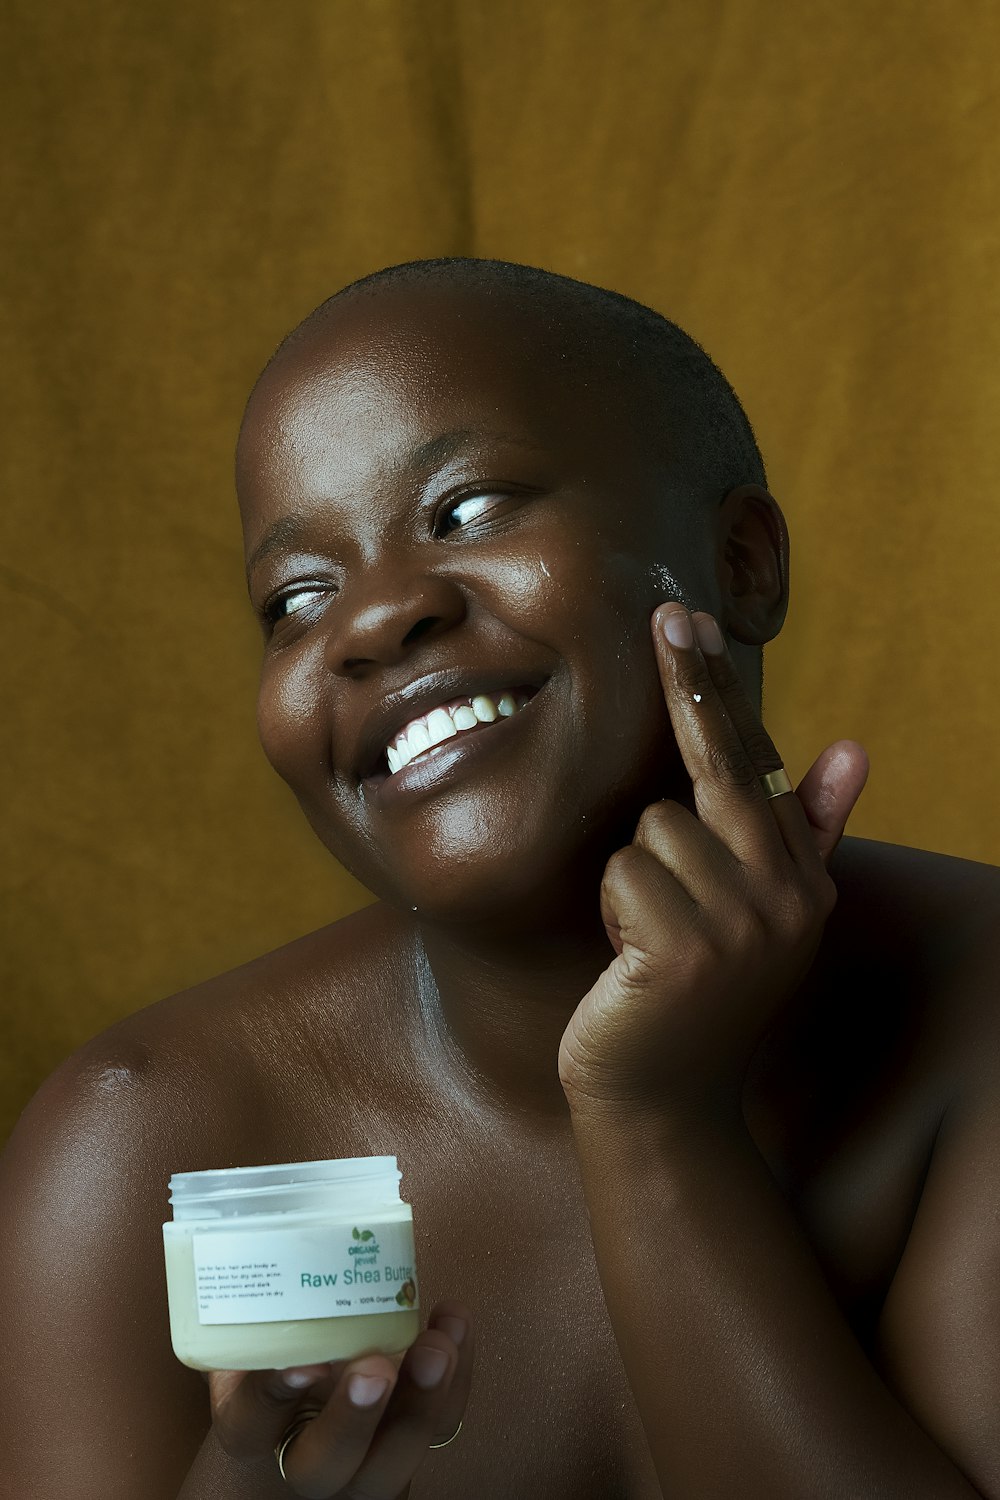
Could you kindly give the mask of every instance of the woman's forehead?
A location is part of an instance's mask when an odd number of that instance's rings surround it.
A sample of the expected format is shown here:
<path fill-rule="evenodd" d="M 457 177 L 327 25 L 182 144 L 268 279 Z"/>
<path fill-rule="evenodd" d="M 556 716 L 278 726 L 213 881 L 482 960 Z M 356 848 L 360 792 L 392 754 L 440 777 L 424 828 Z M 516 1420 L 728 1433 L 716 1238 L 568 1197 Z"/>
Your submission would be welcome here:
<path fill-rule="evenodd" d="M 348 484 L 375 470 L 434 465 L 461 453 L 507 444 L 568 454 L 582 462 L 607 450 L 607 438 L 597 441 L 602 416 L 620 424 L 621 401 L 611 399 L 612 380 L 567 360 L 522 322 L 493 310 L 448 307 L 435 320 L 425 307 L 392 319 L 380 308 L 365 318 L 345 317 L 312 331 L 272 367 L 253 395 L 241 436 L 238 470 L 241 494 L 278 470 L 304 478 L 307 471 L 336 464 Z"/>
<path fill-rule="evenodd" d="M 391 287 L 375 295 L 352 298 L 303 324 L 266 372 L 283 381 L 284 389 L 325 389 L 343 399 L 377 390 L 409 402 L 455 393 L 506 395 L 516 401 L 519 390 L 556 391 L 563 381 L 592 386 L 600 372 L 593 369 L 595 351 L 587 348 L 582 326 L 554 327 L 535 310 L 508 299 L 490 299 L 462 287 Z M 582 365 L 591 366 L 583 383 L 573 378 Z"/>

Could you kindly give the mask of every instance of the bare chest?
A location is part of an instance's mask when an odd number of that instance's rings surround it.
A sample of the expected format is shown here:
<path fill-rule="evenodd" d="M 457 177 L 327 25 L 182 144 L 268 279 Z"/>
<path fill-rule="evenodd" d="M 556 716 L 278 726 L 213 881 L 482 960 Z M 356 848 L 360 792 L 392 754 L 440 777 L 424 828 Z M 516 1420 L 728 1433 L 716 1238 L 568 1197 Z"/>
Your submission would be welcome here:
<path fill-rule="evenodd" d="M 415 1118 L 399 1095 L 351 1112 L 355 1124 L 331 1137 L 316 1118 L 284 1146 L 289 1159 L 341 1154 L 391 1153 L 398 1155 L 406 1200 L 412 1202 L 423 1315 L 442 1297 L 459 1297 L 477 1311 L 477 1372 L 462 1432 L 454 1443 L 429 1455 L 413 1484 L 411 1500 L 511 1500 L 538 1494 L 561 1500 L 596 1494 L 611 1500 L 663 1500 L 606 1308 L 571 1133 L 548 1146 L 442 1112 L 439 1119 Z M 745 1100 L 750 1129 L 812 1245 L 846 1317 L 866 1344 L 912 1223 L 933 1135 L 935 1090 L 918 1056 L 904 1065 L 884 1063 L 844 1088 L 800 1068 L 796 1093 L 778 1098 L 763 1073 Z"/>
<path fill-rule="evenodd" d="M 454 1107 L 426 1076 L 398 1070 L 386 1088 L 361 1063 L 340 1073 L 353 1083 L 338 1100 L 330 1075 L 309 1071 L 304 1059 L 291 1093 L 269 1080 L 283 1139 L 260 1141 L 273 1160 L 388 1153 L 399 1157 L 405 1196 L 413 1205 L 421 1303 L 425 1315 L 440 1297 L 457 1296 L 476 1310 L 477 1368 L 462 1432 L 454 1443 L 429 1455 L 412 1486 L 412 1500 L 512 1500 L 540 1494 L 559 1500 L 595 1495 L 617 1500 L 663 1500 L 605 1304 L 571 1130 L 540 1145 L 538 1136 Z M 818 970 L 824 977 L 800 1008 L 808 1023 L 782 1028 L 759 1050 L 742 1101 L 748 1127 L 863 1347 L 870 1347 L 880 1310 L 914 1219 L 942 1107 L 961 1069 L 962 1033 L 949 1019 L 953 1005 L 937 971 L 881 932 L 877 941 L 847 943 L 835 932 Z"/>
<path fill-rule="evenodd" d="M 550 1500 L 575 1500 L 592 1495 L 607 1500 L 662 1500 L 606 1308 L 571 1134 L 549 1144 L 453 1113 L 442 1098 L 438 1109 L 414 1109 L 412 1098 L 398 1091 L 331 1108 L 329 1091 L 319 1078 L 303 1089 L 299 1079 L 297 1110 L 278 1108 L 280 1118 L 296 1122 L 283 1130 L 280 1148 L 273 1139 L 258 1144 L 276 1159 L 301 1160 L 348 1155 L 394 1154 L 400 1163 L 402 1196 L 412 1204 L 422 1322 L 440 1298 L 457 1297 L 474 1310 L 477 1349 L 473 1383 L 461 1433 L 455 1442 L 427 1456 L 411 1486 L 411 1500 L 510 1500 L 545 1495 Z"/>
<path fill-rule="evenodd" d="M 575 1159 L 559 1151 L 526 1173 L 524 1160 L 504 1142 L 469 1152 L 469 1176 L 459 1185 L 454 1172 L 462 1147 L 454 1141 L 446 1155 L 411 1164 L 406 1176 L 414 1208 L 421 1302 L 426 1313 L 440 1297 L 458 1296 L 476 1310 L 477 1367 L 462 1432 L 455 1443 L 431 1456 L 413 1484 L 412 1500 L 465 1500 L 472 1494 L 491 1500 L 542 1495 L 560 1500 L 597 1495 L 611 1500 L 660 1500 L 660 1492 L 606 1309 Z"/>

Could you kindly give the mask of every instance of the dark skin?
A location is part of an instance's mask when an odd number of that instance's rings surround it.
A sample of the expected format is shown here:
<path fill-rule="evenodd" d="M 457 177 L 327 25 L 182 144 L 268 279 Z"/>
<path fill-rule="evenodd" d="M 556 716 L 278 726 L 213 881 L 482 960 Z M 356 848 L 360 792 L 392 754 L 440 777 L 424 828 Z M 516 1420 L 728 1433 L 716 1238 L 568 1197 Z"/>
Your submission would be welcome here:
<path fill-rule="evenodd" d="M 781 762 L 758 720 L 757 650 L 780 631 L 787 603 L 787 535 L 778 505 L 754 485 L 738 487 L 699 525 L 681 526 L 660 468 L 601 390 L 558 378 L 542 332 L 510 307 L 442 288 L 395 287 L 343 303 L 272 367 L 253 398 L 240 444 L 239 485 L 248 560 L 287 517 L 247 576 L 254 608 L 268 614 L 259 707 L 261 742 L 324 843 L 381 898 L 373 907 L 112 1027 L 55 1073 L 28 1108 L 3 1160 L 8 1444 L 19 1496 L 59 1495 L 267 1498 L 286 1494 L 271 1449 L 303 1404 L 324 1412 L 288 1450 L 291 1490 L 304 1495 L 629 1497 L 1000 1496 L 1000 1235 L 994 1222 L 1000 1100 L 995 922 L 1000 874 L 989 866 L 840 836 L 868 772 L 864 750 L 849 740 L 827 748 L 793 794 L 766 802 L 756 778 Z M 425 1344 L 446 1356 L 443 1383 L 421 1391 L 407 1362 L 378 1355 L 318 1371 L 311 1391 L 281 1393 L 277 1374 L 202 1376 L 178 1364 L 168 1345 L 160 1234 L 168 1173 L 221 1165 L 396 1152 L 414 1213 Z M 367 718 L 390 691 L 451 668 L 543 685 L 518 716 L 483 729 L 476 754 L 446 746 L 393 802 L 368 771 Z M 670 645 L 660 627 L 673 599 L 723 627 L 725 651 Z M 345 1381 L 353 1369 L 389 1377 L 390 1389 L 365 1418 L 348 1410 Z"/>

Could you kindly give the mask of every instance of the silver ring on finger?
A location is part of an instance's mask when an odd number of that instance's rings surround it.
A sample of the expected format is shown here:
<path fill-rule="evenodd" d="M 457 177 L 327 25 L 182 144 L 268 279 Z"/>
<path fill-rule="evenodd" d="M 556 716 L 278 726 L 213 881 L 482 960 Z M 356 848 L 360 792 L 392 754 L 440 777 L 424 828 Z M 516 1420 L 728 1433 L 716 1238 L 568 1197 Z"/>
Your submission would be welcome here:
<path fill-rule="evenodd" d="M 293 1441 L 301 1432 L 319 1413 L 311 1412 L 304 1415 L 300 1413 L 287 1430 L 274 1449 L 276 1459 L 281 1477 L 287 1483 L 289 1479 L 284 1470 L 284 1459 L 287 1451 Z"/>
<path fill-rule="evenodd" d="M 455 1440 L 459 1434 L 462 1428 L 462 1420 L 460 1420 L 458 1427 L 454 1433 L 448 1439 L 441 1443 L 430 1444 L 428 1448 L 435 1449 L 439 1449 L 446 1446 Z"/>

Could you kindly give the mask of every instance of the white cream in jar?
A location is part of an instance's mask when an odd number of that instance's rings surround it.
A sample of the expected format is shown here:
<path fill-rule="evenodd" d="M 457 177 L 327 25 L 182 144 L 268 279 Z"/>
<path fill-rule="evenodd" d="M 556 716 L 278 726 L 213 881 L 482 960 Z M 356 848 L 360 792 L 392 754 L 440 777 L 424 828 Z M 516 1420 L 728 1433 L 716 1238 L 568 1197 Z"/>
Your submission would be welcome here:
<path fill-rule="evenodd" d="M 400 1199 L 396 1156 L 375 1156 L 179 1173 L 169 1178 L 173 1219 L 163 1225 L 171 1343 L 179 1361 L 195 1369 L 266 1369 L 352 1358 L 370 1352 L 393 1354 L 405 1351 L 419 1333 L 419 1310 L 411 1206 Z"/>

